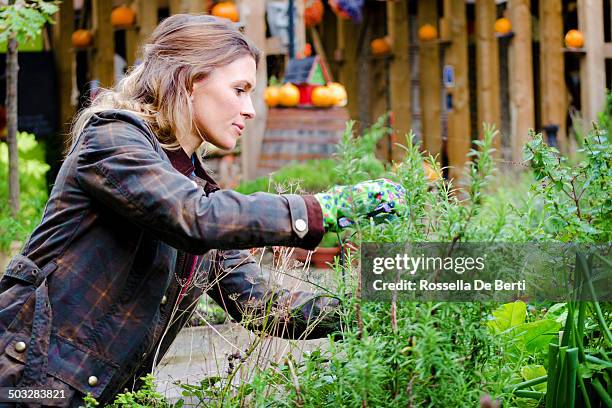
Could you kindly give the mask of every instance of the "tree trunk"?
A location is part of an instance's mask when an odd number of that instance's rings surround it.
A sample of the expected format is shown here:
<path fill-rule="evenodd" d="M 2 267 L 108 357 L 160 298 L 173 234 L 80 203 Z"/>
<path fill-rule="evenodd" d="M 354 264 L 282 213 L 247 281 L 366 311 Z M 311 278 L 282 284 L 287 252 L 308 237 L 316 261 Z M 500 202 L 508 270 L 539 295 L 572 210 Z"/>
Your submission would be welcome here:
<path fill-rule="evenodd" d="M 7 118 L 7 128 L 8 134 L 7 139 L 9 154 L 9 203 L 13 217 L 17 216 L 20 207 L 19 196 L 19 186 L 17 132 L 17 106 L 18 100 L 17 89 L 18 69 L 19 71 L 17 50 L 18 44 L 14 35 L 9 37 L 7 51 L 7 81 L 6 86 L 7 92 L 6 96 Z"/>

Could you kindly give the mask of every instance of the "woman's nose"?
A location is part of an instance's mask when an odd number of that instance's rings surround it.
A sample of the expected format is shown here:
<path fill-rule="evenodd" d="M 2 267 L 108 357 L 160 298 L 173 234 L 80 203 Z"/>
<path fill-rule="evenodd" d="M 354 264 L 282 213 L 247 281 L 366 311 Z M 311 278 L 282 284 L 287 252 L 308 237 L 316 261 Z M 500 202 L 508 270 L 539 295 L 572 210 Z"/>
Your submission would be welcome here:
<path fill-rule="evenodd" d="M 247 119 L 253 119 L 256 115 L 251 96 L 248 96 L 245 100 L 241 114 Z"/>

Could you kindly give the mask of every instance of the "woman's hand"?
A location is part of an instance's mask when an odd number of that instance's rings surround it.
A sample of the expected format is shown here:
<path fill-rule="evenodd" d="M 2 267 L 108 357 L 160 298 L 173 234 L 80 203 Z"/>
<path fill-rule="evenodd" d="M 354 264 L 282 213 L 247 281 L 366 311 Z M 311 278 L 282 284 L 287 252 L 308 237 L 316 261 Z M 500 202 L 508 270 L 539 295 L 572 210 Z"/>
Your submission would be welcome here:
<path fill-rule="evenodd" d="M 330 190 L 314 195 L 322 207 L 324 227 L 328 231 L 337 231 L 350 225 L 356 220 L 364 216 L 373 218 L 377 221 L 383 221 L 394 215 L 403 215 L 406 209 L 405 195 L 406 191 L 403 186 L 387 179 L 378 179 L 359 183 L 353 186 L 334 186 Z"/>

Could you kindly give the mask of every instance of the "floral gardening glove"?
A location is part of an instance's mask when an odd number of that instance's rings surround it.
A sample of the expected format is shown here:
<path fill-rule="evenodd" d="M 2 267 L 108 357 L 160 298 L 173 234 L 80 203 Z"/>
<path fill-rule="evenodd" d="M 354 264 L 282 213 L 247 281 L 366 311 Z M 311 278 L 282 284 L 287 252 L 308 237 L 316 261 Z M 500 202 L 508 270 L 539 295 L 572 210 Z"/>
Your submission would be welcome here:
<path fill-rule="evenodd" d="M 324 227 L 328 231 L 338 231 L 353 224 L 353 220 L 362 215 L 372 217 L 377 221 L 383 221 L 397 214 L 402 215 L 406 208 L 405 196 L 406 192 L 403 186 L 386 179 L 378 179 L 359 183 L 353 186 L 334 186 L 330 190 L 314 195 L 322 207 Z"/>

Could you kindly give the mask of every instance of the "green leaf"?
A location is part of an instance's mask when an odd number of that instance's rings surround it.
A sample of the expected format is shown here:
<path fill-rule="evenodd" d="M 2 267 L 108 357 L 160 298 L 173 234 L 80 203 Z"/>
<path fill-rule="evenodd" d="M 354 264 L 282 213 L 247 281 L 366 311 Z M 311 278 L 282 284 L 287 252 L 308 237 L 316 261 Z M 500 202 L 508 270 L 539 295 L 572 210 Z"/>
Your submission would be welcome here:
<path fill-rule="evenodd" d="M 520 372 L 523 379 L 527 381 L 547 375 L 546 368 L 542 365 L 528 365 L 521 368 Z M 537 391 L 544 392 L 546 391 L 546 382 L 530 387 Z"/>
<path fill-rule="evenodd" d="M 508 303 L 501 306 L 493 312 L 494 319 L 487 323 L 490 329 L 497 333 L 503 332 L 524 322 L 526 317 L 526 304 L 520 300 L 512 303 Z"/>
<path fill-rule="evenodd" d="M 529 352 L 544 352 L 547 348 L 549 343 L 556 337 L 561 326 L 558 322 L 551 320 L 541 320 L 522 324 L 521 324 L 511 329 L 512 336 L 516 339 L 515 346 L 519 347 Z"/>

